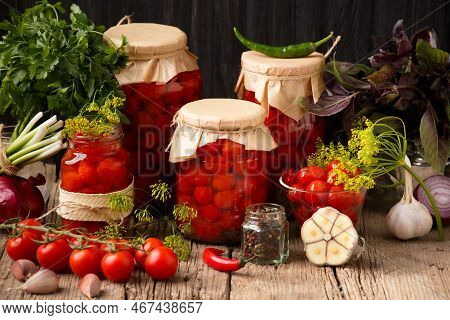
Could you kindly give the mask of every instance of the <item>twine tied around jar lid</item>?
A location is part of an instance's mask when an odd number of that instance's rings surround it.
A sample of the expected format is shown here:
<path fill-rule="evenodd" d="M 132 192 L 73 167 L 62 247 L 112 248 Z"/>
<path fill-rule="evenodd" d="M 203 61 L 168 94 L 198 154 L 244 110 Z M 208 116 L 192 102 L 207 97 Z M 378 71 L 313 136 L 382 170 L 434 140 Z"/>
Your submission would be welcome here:
<path fill-rule="evenodd" d="M 126 188 L 122 190 L 104 194 L 90 194 L 71 192 L 64 190 L 59 184 L 59 205 L 55 208 L 58 215 L 65 219 L 79 221 L 112 221 L 121 220 L 127 217 L 131 213 L 132 209 L 126 210 L 112 210 L 109 205 L 109 200 L 111 196 L 118 194 L 123 194 L 133 199 L 134 197 L 134 179 Z"/>
<path fill-rule="evenodd" d="M 6 144 L 4 144 L 2 140 L 1 142 L 0 140 L 0 170 L 7 175 L 13 175 L 17 173 L 19 169 L 13 165 L 12 165 L 7 156 L 7 149 Z M 0 137 L 3 141 L 3 132 L 4 125 L 0 123 Z"/>
<path fill-rule="evenodd" d="M 213 143 L 220 139 L 226 139 L 244 145 L 246 150 L 270 151 L 274 149 L 278 146 L 264 122 L 266 115 L 266 111 L 257 104 L 243 100 L 229 99 L 204 99 L 189 103 L 182 107 L 174 117 L 173 124 L 176 128 L 166 151 L 170 151 L 169 161 L 175 163 L 195 158 L 197 149 L 209 143 Z"/>
<path fill-rule="evenodd" d="M 267 109 L 271 106 L 281 111 L 282 113 L 296 121 L 302 119 L 307 112 L 300 103 L 302 99 L 311 98 L 316 104 L 325 88 L 323 77 L 323 72 L 325 64 L 325 59 L 323 55 L 316 52 L 307 57 L 302 58 L 284 59 L 273 58 L 254 51 L 247 51 L 242 54 L 241 62 L 242 68 L 235 89 L 235 91 L 240 99 L 244 99 L 244 89 L 255 93 L 255 98 L 260 101 L 262 106 Z"/>
<path fill-rule="evenodd" d="M 116 77 L 120 85 L 136 83 L 148 83 L 155 82 L 158 84 L 164 84 L 168 82 L 179 73 L 184 72 L 198 70 L 197 57 L 188 50 L 186 33 L 177 28 L 172 26 L 150 23 L 131 23 L 131 16 L 124 16 L 117 25 L 107 30 L 104 34 L 104 40 L 108 43 L 115 47 L 121 46 L 123 37 L 127 39 L 126 51 L 129 57 L 126 67 L 116 73 Z M 123 24 L 126 20 L 127 24 Z"/>

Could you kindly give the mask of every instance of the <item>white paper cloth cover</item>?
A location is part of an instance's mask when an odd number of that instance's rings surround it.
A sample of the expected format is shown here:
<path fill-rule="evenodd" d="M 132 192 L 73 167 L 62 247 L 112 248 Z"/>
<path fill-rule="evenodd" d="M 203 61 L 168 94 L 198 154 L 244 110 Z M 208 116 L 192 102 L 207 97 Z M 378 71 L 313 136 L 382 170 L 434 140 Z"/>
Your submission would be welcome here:
<path fill-rule="evenodd" d="M 215 142 L 219 139 L 227 139 L 240 144 L 244 145 L 246 150 L 270 151 L 277 147 L 277 145 L 272 136 L 269 130 L 264 123 L 266 112 L 260 105 L 250 102 L 242 100 L 230 99 L 204 99 L 189 103 L 183 106 L 174 117 L 174 124 L 176 128 L 171 141 L 167 149 L 170 150 L 169 161 L 173 163 L 195 158 L 197 148 L 201 147 L 209 143 Z"/>
<path fill-rule="evenodd" d="M 129 60 L 126 67 L 115 75 L 120 85 L 147 82 L 145 83 L 156 82 L 162 85 L 166 83 L 179 73 L 199 69 L 197 62 L 197 57 L 190 52 L 187 47 L 187 37 L 185 33 L 176 27 L 150 23 L 129 23 L 112 27 L 104 33 L 104 40 L 110 43 L 117 47 L 121 45 L 123 35 L 127 40 L 126 51 L 129 56 Z"/>
<path fill-rule="evenodd" d="M 241 61 L 242 69 L 237 82 L 235 90 L 239 98 L 243 100 L 244 89 L 255 92 L 255 98 L 267 109 L 271 106 L 279 110 L 296 121 L 300 120 L 306 112 L 301 106 L 301 99 L 312 96 L 314 102 L 317 102 L 325 88 L 323 78 L 323 72 L 325 64 L 325 59 L 323 55 L 316 52 L 304 58 L 283 59 L 273 58 L 254 51 L 247 51 L 242 54 Z"/>

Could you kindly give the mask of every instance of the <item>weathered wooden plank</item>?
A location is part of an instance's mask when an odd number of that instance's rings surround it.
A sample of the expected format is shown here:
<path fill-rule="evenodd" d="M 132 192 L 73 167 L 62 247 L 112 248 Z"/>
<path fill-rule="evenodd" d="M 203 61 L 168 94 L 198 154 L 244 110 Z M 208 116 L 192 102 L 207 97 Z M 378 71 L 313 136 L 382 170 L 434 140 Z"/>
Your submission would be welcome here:
<path fill-rule="evenodd" d="M 450 228 L 445 228 L 446 242 L 436 241 L 437 235 L 436 229 L 428 236 L 416 240 L 402 241 L 396 239 L 389 234 L 386 227 L 385 216 L 389 209 L 398 199 L 392 192 L 382 195 L 378 189 L 369 199 L 368 205 L 360 225 L 360 232 L 366 239 L 366 250 L 359 260 L 340 268 L 336 268 L 336 275 L 346 299 L 450 299 Z M 378 199 L 383 199 L 382 203 Z"/>
<path fill-rule="evenodd" d="M 304 255 L 303 245 L 300 239 L 298 226 L 291 226 L 290 231 L 291 236 L 290 249 L 291 250 L 289 259 L 287 263 L 276 267 L 270 266 L 258 266 L 251 264 L 246 265 L 244 268 L 232 274 L 231 279 L 231 299 L 341 299 L 340 291 L 332 268 L 324 267 L 317 267 L 311 264 Z"/>
<path fill-rule="evenodd" d="M 224 273 L 217 272 L 203 264 L 202 255 L 206 245 L 191 242 L 191 255 L 189 261 L 185 262 L 180 262 L 177 274 L 172 278 L 167 281 L 154 281 L 142 270 L 136 270 L 134 276 L 126 286 L 126 293 L 127 299 L 135 300 L 142 299 L 227 299 L 229 296 L 229 275 Z M 162 239 L 168 232 L 167 226 L 162 223 L 152 227 L 155 229 L 150 233 Z M 221 247 L 227 252 L 227 248 Z"/>

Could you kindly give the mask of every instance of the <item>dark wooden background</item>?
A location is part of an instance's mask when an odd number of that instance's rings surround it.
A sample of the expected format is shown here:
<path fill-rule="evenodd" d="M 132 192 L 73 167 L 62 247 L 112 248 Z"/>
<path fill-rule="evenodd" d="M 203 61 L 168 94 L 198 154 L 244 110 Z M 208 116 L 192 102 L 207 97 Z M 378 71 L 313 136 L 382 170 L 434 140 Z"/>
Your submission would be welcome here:
<path fill-rule="evenodd" d="M 120 18 L 127 14 L 132 14 L 134 22 L 153 22 L 177 26 L 187 33 L 191 50 L 200 57 L 199 62 L 204 78 L 203 97 L 234 97 L 233 89 L 239 70 L 241 53 L 244 49 L 233 36 L 232 27 L 237 26 L 247 37 L 261 42 L 279 45 L 320 39 L 332 30 L 343 37 L 336 54 L 339 60 L 352 61 L 366 61 L 373 49 L 371 35 L 390 36 L 393 24 L 399 19 L 404 19 L 405 27 L 411 27 L 409 34 L 426 25 L 435 29 L 440 38 L 440 47 L 449 51 L 450 1 L 446 0 L 246 0 L 75 0 L 62 0 L 67 9 L 72 2 L 77 3 L 95 23 L 109 27 L 115 25 Z M 32 5 L 34 0 L 0 0 L 0 20 L 8 16 L 7 4 L 20 10 Z"/>

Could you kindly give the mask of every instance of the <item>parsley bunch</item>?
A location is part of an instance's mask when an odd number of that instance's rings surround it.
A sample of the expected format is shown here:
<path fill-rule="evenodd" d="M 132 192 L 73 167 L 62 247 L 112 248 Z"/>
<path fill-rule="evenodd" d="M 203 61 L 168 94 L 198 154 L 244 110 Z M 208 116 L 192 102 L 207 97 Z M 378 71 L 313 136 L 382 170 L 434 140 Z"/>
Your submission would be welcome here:
<path fill-rule="evenodd" d="M 80 9 L 77 5 L 73 4 L 70 11 L 70 22 L 60 18 L 64 10 L 60 3 L 51 4 L 46 0 L 41 0 L 33 7 L 25 10 L 22 14 L 15 11 L 10 12 L 10 20 L 1 22 L 0 29 L 8 31 L 0 43 L 0 115 L 9 110 L 18 123 L 17 132 L 21 131 L 28 120 L 40 111 L 58 114 L 64 118 L 76 116 L 84 106 L 93 102 L 102 105 L 110 95 L 124 97 L 114 76 L 114 72 L 124 66 L 127 58 L 124 48 L 126 41 L 118 48 L 111 47 L 103 41 L 104 27 L 94 25 Z"/>

